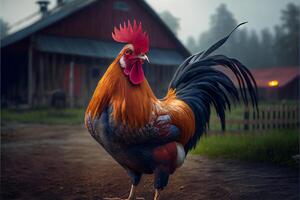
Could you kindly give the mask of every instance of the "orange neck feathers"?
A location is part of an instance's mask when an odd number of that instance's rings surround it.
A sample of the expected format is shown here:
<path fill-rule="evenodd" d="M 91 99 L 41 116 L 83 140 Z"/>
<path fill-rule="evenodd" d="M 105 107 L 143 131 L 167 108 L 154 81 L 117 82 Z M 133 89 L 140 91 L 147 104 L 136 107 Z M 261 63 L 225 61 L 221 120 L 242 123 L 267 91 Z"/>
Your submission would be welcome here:
<path fill-rule="evenodd" d="M 171 89 L 169 89 L 167 95 L 161 101 L 157 101 L 158 109 L 159 107 L 158 115 L 168 114 L 169 115 L 171 119 L 171 123 L 180 129 L 181 132 L 180 137 L 178 140 L 183 145 L 187 143 L 188 141 L 193 135 L 195 131 L 195 117 L 193 112 L 191 108 L 183 101 L 177 98 L 175 90 Z"/>
<path fill-rule="evenodd" d="M 124 74 L 119 64 L 120 59 L 124 53 L 124 48 L 118 56 L 109 67 L 98 84 L 95 90 L 92 98 L 90 102 L 86 111 L 86 116 L 90 114 L 91 118 L 93 119 L 100 116 L 103 111 L 105 107 L 111 105 L 113 109 L 112 116 L 117 123 L 122 122 L 125 126 L 125 124 L 132 128 L 140 128 L 150 121 L 151 116 L 153 108 L 153 103 L 157 100 L 150 87 L 146 79 L 142 83 L 138 85 L 132 85 Z"/>

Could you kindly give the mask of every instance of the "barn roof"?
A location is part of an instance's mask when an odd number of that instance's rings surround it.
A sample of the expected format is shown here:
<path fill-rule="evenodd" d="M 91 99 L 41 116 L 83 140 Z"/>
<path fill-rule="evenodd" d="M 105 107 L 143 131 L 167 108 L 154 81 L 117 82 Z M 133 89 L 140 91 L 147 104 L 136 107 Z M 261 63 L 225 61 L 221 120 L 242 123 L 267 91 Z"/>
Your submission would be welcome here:
<path fill-rule="evenodd" d="M 289 67 L 275 67 L 261 68 L 257 68 L 249 69 L 253 76 L 256 81 L 258 89 L 259 88 L 267 88 L 270 81 L 278 81 L 278 87 L 283 87 L 287 84 L 294 80 L 296 78 L 300 76 L 300 68 L 296 66 L 293 66 Z M 238 85 L 238 82 L 235 76 L 232 71 L 226 68 L 219 68 L 217 67 L 215 68 L 223 72 L 228 75 L 235 85 Z"/>
<path fill-rule="evenodd" d="M 79 38 L 48 36 L 40 35 L 35 38 L 34 43 L 36 48 L 41 51 L 46 52 L 60 53 L 65 54 L 86 56 L 112 59 L 115 58 L 123 47 L 123 44 L 112 42 Z M 183 56 L 178 53 L 177 51 L 173 50 L 160 49 L 156 48 L 151 48 L 148 54 L 151 64 L 172 65 L 179 65 L 184 60 Z"/>
<path fill-rule="evenodd" d="M 19 41 L 26 38 L 40 30 L 78 11 L 96 2 L 101 0 L 74 0 L 67 3 L 62 6 L 56 7 L 54 9 L 50 10 L 47 16 L 43 17 L 39 20 L 25 28 L 10 35 L 1 40 L 1 48 L 9 45 Z M 137 1 L 142 7 L 146 9 L 146 10 L 164 29 L 168 33 L 169 37 L 173 40 L 182 53 L 186 56 L 190 56 L 190 53 L 182 44 L 174 34 L 162 20 L 156 13 L 144 0 L 139 0 L 141 1 Z"/>
<path fill-rule="evenodd" d="M 279 85 L 277 86 L 281 87 L 284 86 L 290 82 L 291 81 L 300 76 L 300 68 L 296 66 L 294 67 L 277 67 L 257 69 L 252 69 L 250 70 L 254 77 L 257 83 L 258 87 L 264 88 L 262 87 L 268 87 L 268 83 L 275 80 L 278 81 Z"/>
<path fill-rule="evenodd" d="M 9 45 L 19 41 L 42 29 L 60 20 L 89 5 L 92 3 L 98 1 L 96 0 L 73 0 L 72 2 L 66 3 L 62 6 L 56 7 L 48 12 L 47 16 L 43 17 L 39 20 L 30 25 L 29 26 L 22 29 L 21 30 L 11 34 L 4 38 L 1 42 L 1 48 Z"/>

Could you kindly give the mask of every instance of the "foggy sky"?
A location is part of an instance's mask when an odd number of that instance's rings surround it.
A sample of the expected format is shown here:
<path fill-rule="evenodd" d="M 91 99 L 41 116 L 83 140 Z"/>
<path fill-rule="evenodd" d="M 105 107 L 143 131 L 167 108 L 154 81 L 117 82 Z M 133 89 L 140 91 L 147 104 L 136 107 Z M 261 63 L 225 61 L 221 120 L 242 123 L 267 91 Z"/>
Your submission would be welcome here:
<path fill-rule="evenodd" d="M 259 31 L 267 26 L 271 30 L 273 30 L 274 25 L 280 23 L 280 11 L 290 2 L 299 4 L 297 0 L 145 0 L 157 13 L 168 9 L 172 14 L 180 19 L 180 25 L 181 29 L 179 32 L 178 36 L 182 41 L 186 41 L 186 38 L 191 35 L 198 39 L 200 33 L 208 29 L 209 27 L 209 21 L 211 14 L 215 13 L 216 8 L 222 3 L 226 3 L 227 7 L 234 15 L 235 19 L 239 22 L 248 21 L 247 29 L 252 29 Z M 39 7 L 35 4 L 36 0 L 0 0 L 0 16 L 6 21 L 12 24 L 21 19 L 37 11 Z M 50 8 L 55 5 L 56 0 L 51 0 Z"/>

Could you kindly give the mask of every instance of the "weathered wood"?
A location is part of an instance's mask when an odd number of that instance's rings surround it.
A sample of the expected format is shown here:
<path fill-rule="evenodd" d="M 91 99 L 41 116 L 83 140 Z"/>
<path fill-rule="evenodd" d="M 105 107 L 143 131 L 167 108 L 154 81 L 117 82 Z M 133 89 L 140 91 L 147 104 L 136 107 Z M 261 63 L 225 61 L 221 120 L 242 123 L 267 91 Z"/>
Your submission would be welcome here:
<path fill-rule="evenodd" d="M 33 40 L 31 36 L 30 43 L 28 53 L 28 104 L 31 108 L 33 105 L 33 93 L 34 89 L 33 70 L 33 47 L 32 40 Z"/>
<path fill-rule="evenodd" d="M 149 12 L 145 12 L 145 10 L 139 1 L 125 1 L 129 6 L 136 9 L 131 9 L 130 12 L 122 12 L 120 15 L 120 10 L 112 9 L 114 1 L 106 0 L 101 1 L 97 1 L 93 6 L 89 6 L 76 14 L 77 16 L 71 15 L 58 23 L 53 24 L 53 25 L 46 28 L 41 32 L 44 34 L 51 35 L 55 35 L 67 37 L 73 37 L 86 38 L 100 40 L 111 40 L 111 31 L 114 26 L 118 26 L 128 19 L 135 19 L 138 21 L 142 21 L 144 30 L 148 30 L 147 31 L 151 40 L 151 46 L 153 47 L 174 49 L 178 47 L 177 43 L 172 39 L 162 26 L 159 25 L 153 18 Z M 114 17 L 107 17 L 112 16 Z"/>
<path fill-rule="evenodd" d="M 73 108 L 74 106 L 74 61 L 71 61 L 70 63 L 69 78 L 69 93 L 70 107 Z"/>
<path fill-rule="evenodd" d="M 66 68 L 65 64 L 66 64 L 65 60 L 65 56 L 64 55 L 60 55 L 59 58 L 58 74 L 57 78 L 58 78 L 57 82 L 59 83 L 59 89 L 64 89 L 63 87 L 63 83 L 65 68 Z"/>
<path fill-rule="evenodd" d="M 45 53 L 44 56 L 44 74 L 45 86 L 45 90 L 44 92 L 48 93 L 51 89 L 51 75 L 50 60 L 50 55 L 47 53 Z"/>
<path fill-rule="evenodd" d="M 286 127 L 289 128 L 291 127 L 290 121 L 291 123 L 290 119 L 291 121 L 290 113 L 291 115 L 290 110 L 291 112 L 291 107 L 289 106 L 287 106 L 287 112 L 286 123 Z"/>
<path fill-rule="evenodd" d="M 43 55 L 41 52 L 39 55 L 39 80 L 40 78 L 39 85 L 39 93 L 41 104 L 42 105 L 44 106 L 44 102 L 45 104 L 44 99 L 44 60 Z"/>
<path fill-rule="evenodd" d="M 57 58 L 56 54 L 52 54 L 52 60 L 51 64 L 52 62 L 52 68 L 51 66 L 52 72 L 51 71 L 52 76 L 52 88 L 53 90 L 58 89 L 57 74 L 56 75 L 57 62 Z"/>
<path fill-rule="evenodd" d="M 272 118 L 272 128 L 275 129 L 276 127 L 276 122 L 275 124 L 276 116 L 276 111 L 274 108 Z"/>
<path fill-rule="evenodd" d="M 281 112 L 280 107 L 278 107 L 277 114 L 277 120 L 280 120 L 281 118 Z M 279 123 L 277 123 L 277 128 L 280 129 L 281 128 L 281 124 Z"/>
<path fill-rule="evenodd" d="M 270 105 L 266 106 L 261 106 L 260 109 L 260 115 L 259 113 L 260 118 L 258 118 L 258 113 L 253 112 L 250 116 L 250 111 L 246 108 L 244 112 L 244 116 L 243 119 L 226 119 L 226 123 L 227 131 L 232 132 L 236 131 L 240 131 L 240 127 L 242 126 L 244 131 L 254 131 L 252 132 L 260 131 L 264 131 L 274 129 L 291 128 L 295 128 L 299 127 L 299 105 L 294 105 Z M 210 130 L 210 132 L 217 132 L 214 130 Z M 221 132 L 221 130 L 218 131 Z"/>
<path fill-rule="evenodd" d="M 271 108 L 269 105 L 267 108 L 267 122 L 268 122 L 266 126 L 267 129 L 270 129 L 271 125 Z"/>
<path fill-rule="evenodd" d="M 286 118 L 286 109 L 284 108 L 286 108 L 284 104 L 282 106 L 282 119 L 281 124 L 282 128 L 286 128 L 285 124 Z"/>

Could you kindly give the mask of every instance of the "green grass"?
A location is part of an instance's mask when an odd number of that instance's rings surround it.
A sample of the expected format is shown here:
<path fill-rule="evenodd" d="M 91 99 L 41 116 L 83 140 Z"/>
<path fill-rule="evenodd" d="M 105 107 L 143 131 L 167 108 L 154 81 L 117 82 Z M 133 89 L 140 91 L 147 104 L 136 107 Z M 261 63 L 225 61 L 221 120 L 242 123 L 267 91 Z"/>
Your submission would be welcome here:
<path fill-rule="evenodd" d="M 84 119 L 84 110 L 79 108 L 75 108 L 77 109 L 45 109 L 23 110 L 5 109 L 1 111 L 1 117 L 2 123 L 29 123 L 50 124 L 82 124 Z"/>
<path fill-rule="evenodd" d="M 226 119 L 226 121 L 235 120 L 239 121 L 244 119 L 244 115 L 245 107 L 243 104 L 239 103 L 240 104 L 233 104 L 230 111 L 228 110 L 225 111 Z M 221 130 L 221 126 L 219 118 L 216 113 L 214 107 L 211 107 L 211 111 L 210 122 L 209 127 L 211 131 L 219 131 Z M 288 100 L 290 101 L 284 101 L 264 102 L 259 102 L 258 109 L 268 106 L 281 106 L 282 104 L 287 105 L 298 105 L 298 101 Z M 234 124 L 226 123 L 226 130 L 232 131 L 237 130 L 241 130 L 239 129 L 243 128 L 243 124 L 233 123 Z M 250 118 L 251 118 L 253 114 L 253 110 L 250 105 Z"/>
<path fill-rule="evenodd" d="M 283 130 L 281 131 L 275 131 L 263 133 L 252 133 L 232 134 L 218 135 L 206 136 L 202 137 L 199 143 L 196 148 L 191 152 L 194 154 L 201 155 L 205 155 L 211 157 L 218 157 L 248 161 L 268 162 L 285 165 L 292 166 L 297 166 L 296 161 L 291 157 L 298 154 L 299 154 L 299 135 L 298 130 Z"/>
<path fill-rule="evenodd" d="M 237 120 L 242 120 L 244 116 L 244 112 L 245 108 L 243 105 L 236 105 L 238 106 L 233 106 L 230 111 L 228 109 L 225 113 L 226 117 L 226 119 Z M 210 123 L 210 130 L 215 131 L 219 131 L 221 130 L 221 126 L 219 117 L 218 117 L 214 108 L 212 106 L 211 110 Z M 228 127 L 228 123 L 227 126 L 228 130 L 235 129 L 239 128 L 237 127 Z"/>
<path fill-rule="evenodd" d="M 264 133 L 242 133 L 238 135 L 236 134 L 214 135 L 206 136 L 202 137 L 199 144 L 192 152 L 193 154 L 204 155 L 211 157 L 218 157 L 250 161 L 268 162 L 292 166 L 297 166 L 296 161 L 291 157 L 299 153 L 299 134 L 297 130 L 283 130 L 279 131 L 271 131 Z M 82 124 L 84 117 L 84 109 L 80 108 L 74 109 L 42 109 L 26 110 L 2 109 L 1 116 L 2 123 L 27 123 L 50 124 Z M 232 111 L 229 117 L 233 118 L 237 118 L 241 116 L 243 112 L 243 107 L 239 106 Z M 213 124 L 218 124 L 217 117 L 213 114 L 211 119 L 217 121 Z M 218 125 L 213 128 L 219 128 Z"/>

